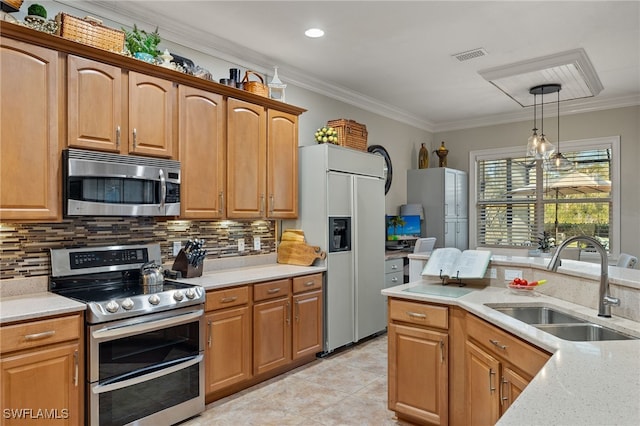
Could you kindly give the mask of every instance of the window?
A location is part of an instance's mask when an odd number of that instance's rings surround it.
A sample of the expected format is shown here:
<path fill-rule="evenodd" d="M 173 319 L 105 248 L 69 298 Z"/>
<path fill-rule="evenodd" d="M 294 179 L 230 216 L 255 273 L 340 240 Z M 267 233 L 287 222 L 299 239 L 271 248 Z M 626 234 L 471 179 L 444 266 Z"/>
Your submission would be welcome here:
<path fill-rule="evenodd" d="M 470 152 L 470 187 L 476 191 L 471 194 L 474 208 L 470 209 L 470 244 L 478 247 L 537 248 L 539 239 L 546 231 L 556 245 L 568 237 L 582 234 L 596 237 L 611 254 L 618 255 L 620 246 L 619 239 L 619 136 L 561 143 L 562 153 L 575 165 L 575 170 L 568 172 L 549 171 L 545 162 L 524 156 L 524 147 L 520 146 L 509 149 L 497 149 Z"/>

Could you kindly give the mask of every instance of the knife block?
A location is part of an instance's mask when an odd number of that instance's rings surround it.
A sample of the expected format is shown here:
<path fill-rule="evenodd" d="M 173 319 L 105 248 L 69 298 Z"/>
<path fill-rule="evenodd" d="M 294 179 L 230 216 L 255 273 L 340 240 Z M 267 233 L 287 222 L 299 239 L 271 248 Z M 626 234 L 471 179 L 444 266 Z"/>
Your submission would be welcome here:
<path fill-rule="evenodd" d="M 203 270 L 203 263 L 201 263 L 195 267 L 189 263 L 186 255 L 182 249 L 181 249 L 174 262 L 172 269 L 181 273 L 182 277 L 187 278 L 191 278 L 198 277 L 202 276 Z"/>

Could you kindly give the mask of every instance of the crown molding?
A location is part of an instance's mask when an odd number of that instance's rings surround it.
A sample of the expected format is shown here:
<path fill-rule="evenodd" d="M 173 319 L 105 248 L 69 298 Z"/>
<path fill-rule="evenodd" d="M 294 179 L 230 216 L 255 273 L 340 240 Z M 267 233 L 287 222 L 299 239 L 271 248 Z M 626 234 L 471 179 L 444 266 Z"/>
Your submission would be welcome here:
<path fill-rule="evenodd" d="M 134 23 L 152 28 L 159 27 L 163 39 L 240 66 L 268 75 L 273 71 L 273 67 L 277 65 L 280 78 L 296 86 L 405 124 L 433 133 L 517 122 L 531 119 L 531 111 L 526 108 L 519 112 L 484 116 L 475 118 L 436 123 L 358 92 L 316 78 L 301 70 L 228 40 L 174 21 L 169 17 L 154 13 L 145 2 L 127 2 L 127 13 L 118 10 L 118 2 L 102 0 L 88 0 L 80 3 L 72 0 L 56 0 L 57 2 L 112 21 L 118 24 L 132 27 Z M 605 99 L 591 98 L 561 102 L 561 115 L 576 114 L 616 108 L 640 105 L 640 95 L 629 95 L 615 98 Z"/>
<path fill-rule="evenodd" d="M 640 106 L 640 95 L 629 95 L 605 99 L 600 99 L 592 98 L 561 102 L 560 106 L 561 108 L 560 115 L 572 115 L 605 110 L 635 106 Z M 484 116 L 472 119 L 458 120 L 453 121 L 436 123 L 433 131 L 435 133 L 496 125 L 532 120 L 532 111 L 528 108 L 517 112 Z M 557 112 L 553 110 L 546 114 L 545 112 L 545 117 L 557 117 Z"/>

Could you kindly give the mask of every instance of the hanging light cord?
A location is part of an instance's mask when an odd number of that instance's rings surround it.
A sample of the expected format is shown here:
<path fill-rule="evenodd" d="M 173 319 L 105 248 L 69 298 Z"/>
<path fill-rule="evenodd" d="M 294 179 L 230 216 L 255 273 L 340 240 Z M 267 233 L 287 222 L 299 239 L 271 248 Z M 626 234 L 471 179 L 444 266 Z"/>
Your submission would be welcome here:
<path fill-rule="evenodd" d="M 559 107 L 560 98 L 559 93 L 560 95 L 560 88 L 557 92 L 557 136 L 558 150 L 558 154 L 561 154 L 560 145 L 560 105 Z"/>
<path fill-rule="evenodd" d="M 544 135 L 544 90 L 545 89 L 541 90 L 541 137 L 545 136 Z"/>

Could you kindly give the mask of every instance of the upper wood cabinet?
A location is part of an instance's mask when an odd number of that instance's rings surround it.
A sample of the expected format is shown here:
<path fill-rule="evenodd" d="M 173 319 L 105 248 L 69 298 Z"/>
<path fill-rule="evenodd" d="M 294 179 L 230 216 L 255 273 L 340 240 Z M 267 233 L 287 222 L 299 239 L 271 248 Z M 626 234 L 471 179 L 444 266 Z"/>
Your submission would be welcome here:
<path fill-rule="evenodd" d="M 227 218 L 266 218 L 266 165 L 267 153 L 266 134 L 267 128 L 266 123 L 267 115 L 264 107 L 232 98 L 227 98 Z"/>
<path fill-rule="evenodd" d="M 118 67 L 72 55 L 67 57 L 67 100 L 68 146 L 73 147 L 99 150 L 120 153 L 122 149 L 121 145 L 122 131 L 126 139 L 127 129 L 125 125 L 125 117 L 123 113 L 122 92 L 122 70 Z M 125 143 L 124 154 L 128 150 Z"/>
<path fill-rule="evenodd" d="M 297 218 L 298 214 L 298 116 L 275 110 L 269 109 L 267 113 L 268 124 L 267 133 L 267 158 L 268 162 L 267 171 L 267 195 L 268 217 L 276 219 L 286 219 Z"/>
<path fill-rule="evenodd" d="M 225 102 L 222 96 L 199 89 L 181 85 L 178 90 L 179 94 L 179 144 L 182 175 L 181 196 L 181 217 L 185 219 L 219 219 L 224 217 L 224 208 L 226 177 L 225 150 L 225 119 L 226 115 Z"/>
<path fill-rule="evenodd" d="M 3 36 L 0 40 L 0 75 L 2 123 L 0 127 L 0 219 L 5 220 L 55 220 L 61 218 L 60 185 L 60 144 L 59 123 L 62 117 L 62 99 L 60 95 L 61 79 L 58 52 L 11 39 Z"/>
<path fill-rule="evenodd" d="M 135 72 L 124 73 L 120 68 L 97 61 L 69 55 L 67 60 L 68 146 L 73 147 L 106 151 L 124 154 L 130 153 L 170 158 L 174 157 L 175 101 L 176 91 L 174 85 L 171 81 Z"/>
<path fill-rule="evenodd" d="M 128 72 L 129 102 L 129 153 L 166 157 L 173 157 L 174 141 L 174 108 L 176 92 L 173 82 L 163 79 L 135 72 Z"/>
<path fill-rule="evenodd" d="M 298 119 L 296 115 L 272 109 L 267 110 L 263 107 L 235 99 L 229 98 L 227 102 L 228 119 L 227 154 L 227 191 L 228 197 L 227 218 L 271 218 L 278 219 L 298 217 Z"/>

